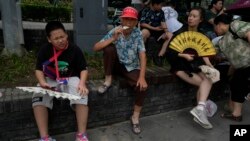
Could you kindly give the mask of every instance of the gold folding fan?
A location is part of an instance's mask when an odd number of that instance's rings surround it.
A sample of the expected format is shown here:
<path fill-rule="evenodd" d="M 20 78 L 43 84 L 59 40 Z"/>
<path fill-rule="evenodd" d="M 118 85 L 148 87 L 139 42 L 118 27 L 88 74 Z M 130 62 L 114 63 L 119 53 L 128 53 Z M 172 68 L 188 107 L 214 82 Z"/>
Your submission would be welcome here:
<path fill-rule="evenodd" d="M 212 43 L 209 38 L 202 34 L 198 32 L 192 31 L 187 31 L 180 34 L 175 37 L 174 38 L 170 43 L 169 47 L 174 50 L 178 52 L 182 53 L 186 50 L 188 49 L 192 49 L 195 50 L 199 57 L 200 56 L 206 56 L 215 55 L 216 53 L 216 52 L 215 48 L 214 48 Z"/>

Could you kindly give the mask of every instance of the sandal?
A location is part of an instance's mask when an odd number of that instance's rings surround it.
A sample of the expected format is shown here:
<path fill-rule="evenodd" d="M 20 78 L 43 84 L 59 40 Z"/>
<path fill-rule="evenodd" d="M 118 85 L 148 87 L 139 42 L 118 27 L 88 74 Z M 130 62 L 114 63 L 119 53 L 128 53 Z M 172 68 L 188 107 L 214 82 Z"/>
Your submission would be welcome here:
<path fill-rule="evenodd" d="M 111 86 L 112 85 L 108 86 L 104 84 L 102 84 L 102 85 L 98 87 L 98 93 L 102 94 L 106 92 Z"/>
<path fill-rule="evenodd" d="M 130 120 L 132 128 L 133 133 L 137 135 L 141 133 L 141 129 L 139 123 L 134 124 L 132 120 L 132 115 L 130 119 Z"/>
<path fill-rule="evenodd" d="M 229 119 L 234 121 L 241 122 L 243 118 L 241 117 L 243 116 L 235 116 L 231 113 L 223 113 L 222 115 L 221 113 L 221 118 L 224 118 Z"/>

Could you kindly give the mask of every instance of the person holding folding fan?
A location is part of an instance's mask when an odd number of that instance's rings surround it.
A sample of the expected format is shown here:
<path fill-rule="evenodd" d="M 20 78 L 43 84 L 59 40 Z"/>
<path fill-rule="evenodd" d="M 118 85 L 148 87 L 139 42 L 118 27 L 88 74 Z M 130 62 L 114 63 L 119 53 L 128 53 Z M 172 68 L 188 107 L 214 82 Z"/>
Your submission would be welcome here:
<path fill-rule="evenodd" d="M 209 95 L 212 85 L 212 80 L 206 77 L 199 67 L 200 66 L 204 64 L 212 68 L 213 68 L 212 64 L 210 62 L 208 57 L 195 57 L 195 50 L 189 50 L 189 48 L 183 52 L 179 52 L 173 49 L 169 46 L 166 53 L 166 57 L 171 67 L 170 71 L 186 82 L 190 84 L 198 87 L 197 96 L 196 94 L 197 100 L 197 106 L 193 108 L 190 112 L 194 117 L 194 121 L 201 125 L 203 127 L 207 129 L 211 129 L 213 127 L 211 123 L 207 120 L 206 105 L 207 99 Z M 187 31 L 191 31 L 198 32 L 201 34 L 200 25 L 204 18 L 204 11 L 201 7 L 197 7 L 190 10 L 188 17 L 188 24 L 183 26 L 182 28 L 175 32 L 174 31 L 174 36 L 172 40 L 177 36 L 182 33 Z M 171 45 L 171 40 L 170 43 Z"/>

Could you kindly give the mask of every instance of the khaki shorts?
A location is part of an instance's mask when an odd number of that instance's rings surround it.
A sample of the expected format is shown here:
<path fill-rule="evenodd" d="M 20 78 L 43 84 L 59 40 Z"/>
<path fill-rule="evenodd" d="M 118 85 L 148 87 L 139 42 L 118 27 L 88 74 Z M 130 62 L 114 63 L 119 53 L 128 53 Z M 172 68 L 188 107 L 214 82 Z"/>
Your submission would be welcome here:
<path fill-rule="evenodd" d="M 49 94 L 34 93 L 32 99 L 32 105 L 33 107 L 38 105 L 42 105 L 51 109 L 53 108 L 53 98 L 55 98 L 48 95 Z M 70 77 L 68 80 L 68 93 L 76 95 L 80 95 L 77 92 L 77 87 L 80 81 L 78 77 Z M 87 105 L 88 103 L 88 96 L 84 96 L 79 100 L 70 100 L 70 105 L 73 109 L 73 105 L 78 104 Z M 57 85 L 58 83 L 56 81 L 46 77 L 46 80 L 49 85 L 53 87 Z"/>

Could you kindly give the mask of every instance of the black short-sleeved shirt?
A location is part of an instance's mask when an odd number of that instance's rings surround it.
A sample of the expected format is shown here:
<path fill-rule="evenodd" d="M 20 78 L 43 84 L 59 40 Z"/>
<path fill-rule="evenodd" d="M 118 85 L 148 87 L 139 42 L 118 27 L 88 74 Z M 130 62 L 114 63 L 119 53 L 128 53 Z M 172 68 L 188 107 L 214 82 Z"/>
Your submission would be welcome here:
<path fill-rule="evenodd" d="M 143 9 L 142 13 L 141 11 L 140 23 L 145 23 L 150 25 L 154 27 L 156 27 L 161 26 L 161 22 L 165 22 L 165 18 L 164 13 L 162 10 L 158 11 L 154 11 L 152 10 L 148 7 L 144 9 Z"/>
<path fill-rule="evenodd" d="M 165 19 L 164 12 L 162 10 L 156 11 L 150 9 L 150 7 L 147 7 L 143 9 L 140 14 L 141 14 L 140 19 L 140 23 L 145 23 L 150 25 L 151 26 L 156 27 L 161 26 L 162 21 L 163 22 L 165 23 Z M 147 29 L 151 32 L 150 33 L 151 36 L 156 38 L 157 40 L 164 32 L 164 30 L 160 31 L 157 31 L 146 28 Z M 141 27 L 141 29 L 143 29 L 146 27 Z"/>
<path fill-rule="evenodd" d="M 192 72 L 196 73 L 202 71 L 197 67 L 205 63 L 204 62 L 202 58 L 203 57 L 194 57 L 196 58 L 192 61 L 188 61 L 184 58 L 178 56 L 178 52 L 170 48 L 168 48 L 166 52 L 166 56 L 167 60 L 169 63 L 171 67 L 170 71 L 173 73 L 175 73 L 177 71 L 184 71 L 188 73 L 189 75 Z M 183 26 L 182 28 L 175 32 L 174 31 L 174 35 L 172 39 L 175 37 L 179 34 L 183 32 L 188 31 L 188 27 L 187 26 Z M 200 30 L 199 31 L 200 33 Z"/>
<path fill-rule="evenodd" d="M 213 24 L 209 23 L 209 19 L 210 20 L 217 17 L 218 15 L 214 13 L 210 10 L 206 10 L 205 15 L 205 20 L 202 26 L 202 27 L 205 32 L 209 32 L 210 31 L 214 32 L 214 28 Z"/>
<path fill-rule="evenodd" d="M 80 48 L 75 45 L 71 44 L 69 44 L 68 48 L 62 52 L 60 56 L 58 58 L 58 66 L 60 78 L 64 77 L 68 77 L 75 76 L 80 77 L 80 72 L 87 69 L 87 64 L 84 56 Z M 40 48 L 40 50 L 38 54 L 36 66 L 36 70 L 40 70 L 44 72 L 45 76 L 55 79 L 56 78 L 55 69 L 55 61 L 47 63 L 49 64 L 47 65 L 44 64 L 44 63 L 54 56 L 54 50 L 52 44 L 50 44 L 48 43 Z"/>

